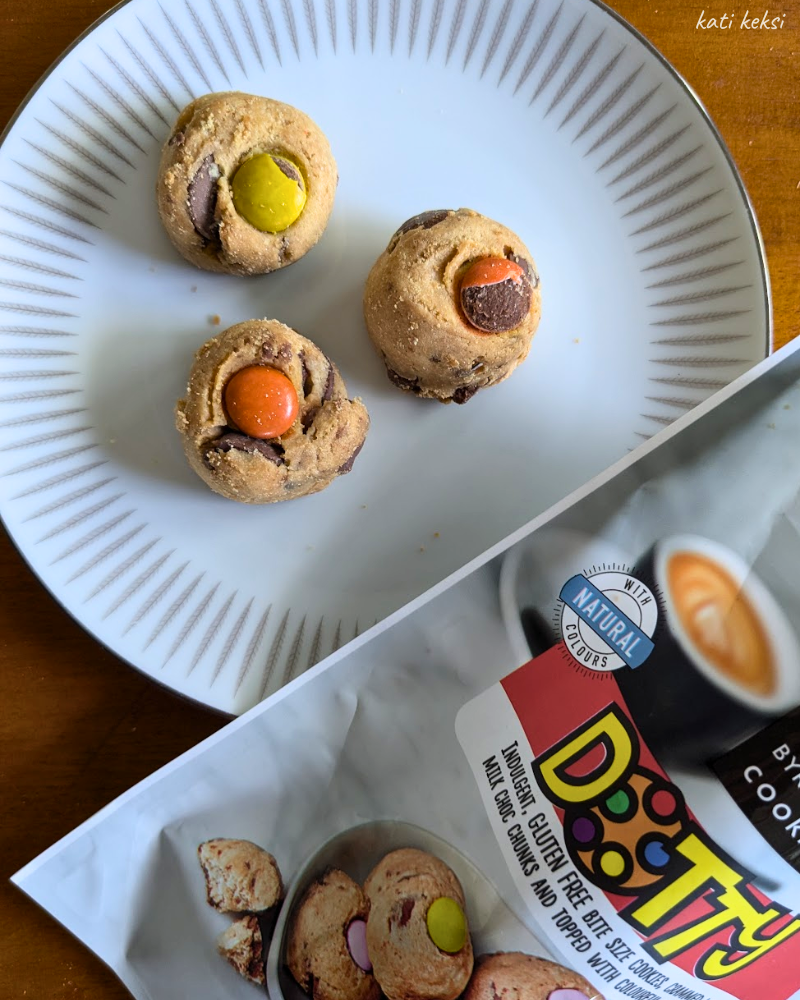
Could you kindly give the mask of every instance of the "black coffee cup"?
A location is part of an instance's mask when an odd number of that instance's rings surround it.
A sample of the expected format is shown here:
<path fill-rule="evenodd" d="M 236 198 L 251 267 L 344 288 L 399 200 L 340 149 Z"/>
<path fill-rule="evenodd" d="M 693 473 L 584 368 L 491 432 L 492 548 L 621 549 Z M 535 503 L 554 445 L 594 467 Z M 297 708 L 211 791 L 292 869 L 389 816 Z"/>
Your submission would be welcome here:
<path fill-rule="evenodd" d="M 720 754 L 763 726 L 768 720 L 800 704 L 800 647 L 795 631 L 770 592 L 739 556 L 718 543 L 699 536 L 681 534 L 658 541 L 639 561 L 632 574 L 653 591 L 659 602 L 659 622 L 653 638 L 654 649 L 644 664 L 635 669 L 625 666 L 614 675 L 643 739 L 659 759 L 699 765 Z M 722 642 L 714 649 L 691 634 L 679 610 L 681 595 L 671 592 L 667 571 L 675 557 L 705 565 L 738 588 L 737 601 L 745 601 L 749 607 L 747 620 L 753 622 L 753 645 L 769 652 L 762 676 L 749 684 L 719 665 L 724 656 L 726 622 L 710 602 L 700 611 L 709 618 L 703 627 L 718 632 L 711 637 Z"/>

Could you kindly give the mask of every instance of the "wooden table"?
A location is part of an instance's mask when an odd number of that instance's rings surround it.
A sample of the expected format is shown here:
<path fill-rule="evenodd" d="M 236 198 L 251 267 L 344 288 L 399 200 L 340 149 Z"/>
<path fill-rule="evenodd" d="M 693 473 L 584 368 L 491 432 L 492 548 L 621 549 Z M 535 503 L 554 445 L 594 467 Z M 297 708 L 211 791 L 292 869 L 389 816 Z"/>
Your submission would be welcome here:
<path fill-rule="evenodd" d="M 4 804 L 0 840 L 0 996 L 38 1000 L 127 997 L 128 993 L 99 961 L 6 881 L 10 874 L 123 791 L 224 724 L 224 718 L 185 701 L 147 680 L 94 642 L 44 591 L 0 529 L 0 800 Z M 691 84 L 717 124 L 743 176 L 763 232 L 773 285 L 776 347 L 800 333 L 800 0 L 789 0 L 775 11 L 785 15 L 785 28 L 771 31 L 695 30 L 703 0 L 616 0 L 613 6 L 655 44 Z M 0 0 L 3 30 L 0 34 L 0 125 L 4 125 L 32 85 L 73 39 L 107 9 L 107 0 Z M 706 17 L 724 14 L 727 6 L 706 0 Z"/>

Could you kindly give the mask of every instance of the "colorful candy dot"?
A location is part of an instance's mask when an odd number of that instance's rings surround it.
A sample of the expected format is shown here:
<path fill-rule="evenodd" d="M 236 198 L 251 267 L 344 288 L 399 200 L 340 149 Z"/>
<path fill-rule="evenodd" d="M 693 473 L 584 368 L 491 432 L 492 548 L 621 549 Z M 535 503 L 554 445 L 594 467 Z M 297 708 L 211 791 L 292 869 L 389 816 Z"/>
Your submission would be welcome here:
<path fill-rule="evenodd" d="M 427 912 L 426 921 L 428 933 L 433 943 L 442 951 L 449 953 L 459 952 L 465 945 L 467 938 L 467 924 L 465 915 L 460 905 L 454 899 L 447 897 L 441 897 L 433 902 Z"/>
<path fill-rule="evenodd" d="M 580 817 L 574 821 L 572 828 L 572 832 L 574 839 L 580 843 L 589 843 L 596 836 L 596 830 L 594 822 L 587 817 Z"/>
<path fill-rule="evenodd" d="M 625 859 L 618 851 L 610 850 L 603 854 L 600 863 L 601 868 L 604 873 L 611 878 L 617 878 L 622 875 L 625 869 Z"/>
<path fill-rule="evenodd" d="M 297 393 L 290 379 L 277 369 L 254 365 L 241 369 L 232 376 L 224 389 L 224 403 L 229 421 L 234 427 L 252 438 L 263 439 L 278 438 L 292 426 L 299 412 L 299 403 Z"/>
<path fill-rule="evenodd" d="M 621 789 L 605 800 L 605 804 L 609 811 L 616 815 L 624 814 L 629 809 L 631 800 L 629 795 L 625 790 Z"/>
<path fill-rule="evenodd" d="M 372 971 L 372 963 L 368 954 L 366 932 L 366 922 L 361 919 L 354 919 L 347 928 L 346 937 L 348 949 L 353 960 L 358 967 L 366 972 Z"/>
<path fill-rule="evenodd" d="M 665 789 L 661 789 L 653 794 L 651 801 L 651 807 L 654 813 L 661 817 L 666 817 L 673 814 L 677 804 L 676 799 L 673 793 Z"/>
<path fill-rule="evenodd" d="M 305 207 L 307 195 L 303 178 L 297 166 L 288 158 L 274 154 L 262 153 L 253 156 L 244 161 L 233 176 L 230 188 L 237 213 L 258 230 L 271 233 L 282 232 L 295 222 Z"/>
<path fill-rule="evenodd" d="M 652 841 L 645 846 L 644 855 L 645 859 L 650 866 L 654 868 L 659 868 L 664 867 L 670 862 L 670 856 L 661 841 Z"/>

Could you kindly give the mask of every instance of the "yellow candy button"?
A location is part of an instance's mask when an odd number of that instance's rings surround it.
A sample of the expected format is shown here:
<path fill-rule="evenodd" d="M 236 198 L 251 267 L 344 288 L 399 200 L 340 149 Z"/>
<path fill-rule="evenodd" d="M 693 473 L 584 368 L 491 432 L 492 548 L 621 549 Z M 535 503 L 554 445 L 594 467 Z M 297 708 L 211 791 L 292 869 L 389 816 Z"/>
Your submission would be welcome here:
<path fill-rule="evenodd" d="M 428 933 L 434 944 L 442 951 L 449 953 L 459 952 L 465 945 L 467 938 L 467 925 L 466 918 L 461 907 L 453 898 L 441 897 L 433 902 L 427 912 L 426 920 Z"/>
<path fill-rule="evenodd" d="M 296 221 L 305 207 L 307 195 L 302 175 L 297 165 L 287 158 L 276 154 L 261 153 L 253 156 L 243 162 L 233 177 L 231 185 L 233 201 L 237 212 L 249 223 L 261 231 L 275 233 L 283 231 Z"/>

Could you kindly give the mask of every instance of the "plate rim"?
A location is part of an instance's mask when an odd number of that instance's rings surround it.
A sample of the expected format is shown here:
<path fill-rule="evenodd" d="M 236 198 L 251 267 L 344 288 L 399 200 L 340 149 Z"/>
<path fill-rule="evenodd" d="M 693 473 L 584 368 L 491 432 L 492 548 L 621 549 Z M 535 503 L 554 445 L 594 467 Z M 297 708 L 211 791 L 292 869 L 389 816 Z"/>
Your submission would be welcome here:
<path fill-rule="evenodd" d="M 683 75 L 638 28 L 603 0 L 578 0 L 591 3 L 616 21 L 640 43 L 673 78 L 695 107 L 718 146 L 732 174 L 736 188 L 743 201 L 747 218 L 758 252 L 758 264 L 767 322 L 765 342 L 760 349 L 764 352 L 756 366 L 775 352 L 773 298 L 765 244 L 754 206 L 738 167 L 726 142 L 700 97 Z M 237 715 L 177 688 L 115 650 L 88 625 L 75 616 L 30 562 L 6 523 L 0 509 L 0 523 L 11 545 L 37 581 L 72 621 L 115 658 L 173 695 L 225 718 L 234 719 Z M 134 0 L 120 0 L 85 27 L 32 84 L 0 133 L 0 148 L 4 144 L 9 134 L 35 95 L 66 58 L 102 24 Z M 414 605 L 422 598 L 429 599 L 444 580 L 406 602 L 394 612 L 365 630 L 357 638 L 362 639 L 385 622 L 398 620 L 407 606 Z M 670 427 L 666 427 L 635 448 L 634 453 L 665 435 L 669 436 Z M 322 664 L 341 650 L 332 650 L 314 666 Z M 446 580 L 464 571 L 463 566 L 453 574 L 447 574 Z M 343 644 L 342 649 L 357 641 L 355 637 Z M 719 388 L 710 398 L 725 390 Z M 608 468 L 616 468 L 618 461 Z M 698 402 L 693 411 L 703 404 Z M 249 710 L 243 709 L 238 716 Z"/>

